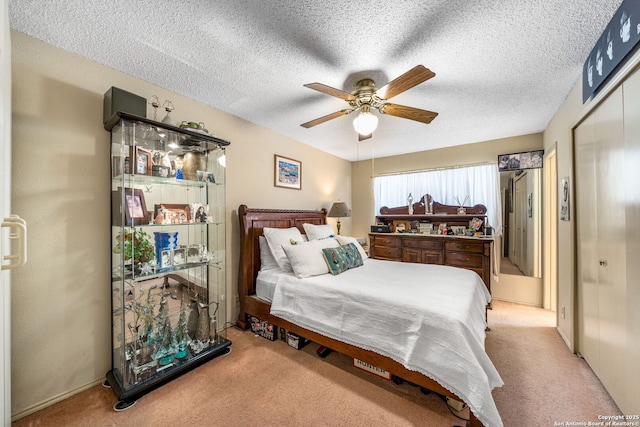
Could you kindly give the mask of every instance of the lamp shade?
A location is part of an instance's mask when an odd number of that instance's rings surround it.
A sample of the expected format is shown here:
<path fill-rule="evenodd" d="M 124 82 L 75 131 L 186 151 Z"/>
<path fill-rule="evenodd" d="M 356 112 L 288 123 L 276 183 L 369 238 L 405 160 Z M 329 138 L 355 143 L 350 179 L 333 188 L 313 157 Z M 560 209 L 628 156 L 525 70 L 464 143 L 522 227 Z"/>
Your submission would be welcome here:
<path fill-rule="evenodd" d="M 378 121 L 377 117 L 368 111 L 363 111 L 353 120 L 353 125 L 357 133 L 361 135 L 369 135 L 376 129 Z"/>
<path fill-rule="evenodd" d="M 346 217 L 351 217 L 351 211 L 346 203 L 347 202 L 338 202 L 334 202 L 327 216 L 332 218 L 337 217 L 337 218 Z"/>

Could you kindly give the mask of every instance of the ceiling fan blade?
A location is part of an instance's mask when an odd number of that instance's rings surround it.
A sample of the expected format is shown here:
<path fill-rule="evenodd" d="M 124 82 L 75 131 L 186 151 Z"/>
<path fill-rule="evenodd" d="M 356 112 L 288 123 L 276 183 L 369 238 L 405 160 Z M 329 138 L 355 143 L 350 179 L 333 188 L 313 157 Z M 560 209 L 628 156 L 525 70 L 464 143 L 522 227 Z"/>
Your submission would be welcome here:
<path fill-rule="evenodd" d="M 338 117 L 351 113 L 354 109 L 344 109 L 316 119 L 309 121 L 300 125 L 305 128 L 309 128 L 325 122 Z"/>
<path fill-rule="evenodd" d="M 389 99 L 435 76 L 435 73 L 422 65 L 418 65 L 412 69 L 390 82 L 376 92 L 377 96 L 382 99 Z"/>
<path fill-rule="evenodd" d="M 316 82 L 316 83 L 305 84 L 304 86 L 326 94 L 342 99 L 346 101 L 351 101 L 355 99 L 355 96 L 351 94 L 335 88 Z"/>
<path fill-rule="evenodd" d="M 362 141 L 372 138 L 373 133 L 366 135 L 364 135 L 358 134 L 358 140 L 359 142 Z"/>
<path fill-rule="evenodd" d="M 434 112 L 401 105 L 389 103 L 385 103 L 378 109 L 381 113 L 398 117 L 417 121 L 428 124 L 439 114 Z"/>

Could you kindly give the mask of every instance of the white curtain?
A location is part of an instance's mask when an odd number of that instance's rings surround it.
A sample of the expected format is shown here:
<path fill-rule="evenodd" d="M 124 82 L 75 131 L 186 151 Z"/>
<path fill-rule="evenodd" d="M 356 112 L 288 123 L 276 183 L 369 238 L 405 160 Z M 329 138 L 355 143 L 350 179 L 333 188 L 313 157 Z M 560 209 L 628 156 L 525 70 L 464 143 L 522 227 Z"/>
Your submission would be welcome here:
<path fill-rule="evenodd" d="M 500 179 L 497 164 L 489 164 L 464 167 L 460 167 L 375 177 L 374 182 L 375 210 L 377 216 L 383 206 L 392 207 L 407 206 L 409 193 L 413 196 L 413 203 L 417 203 L 423 195 L 430 194 L 436 202 L 443 204 L 472 206 L 480 203 L 487 207 L 487 217 L 489 225 L 495 228 L 495 234 L 501 234 L 502 227 L 500 187 Z"/>

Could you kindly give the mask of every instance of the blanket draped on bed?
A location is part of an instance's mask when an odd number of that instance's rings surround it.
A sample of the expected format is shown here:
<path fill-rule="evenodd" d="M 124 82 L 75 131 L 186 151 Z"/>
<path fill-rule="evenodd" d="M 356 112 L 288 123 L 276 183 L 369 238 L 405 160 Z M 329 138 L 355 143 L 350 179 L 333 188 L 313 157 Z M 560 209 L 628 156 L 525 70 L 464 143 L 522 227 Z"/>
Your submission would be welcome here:
<path fill-rule="evenodd" d="M 492 388 L 502 386 L 503 382 L 484 349 L 485 331 L 485 309 L 491 298 L 482 280 L 475 272 L 447 266 L 393 262 L 367 259 L 362 267 L 349 270 L 337 276 L 327 274 L 303 279 L 284 274 L 278 278 L 271 308 L 271 314 L 326 336 L 391 358 L 411 370 L 417 371 L 431 378 L 464 400 L 484 426 L 503 426 L 491 393 Z"/>

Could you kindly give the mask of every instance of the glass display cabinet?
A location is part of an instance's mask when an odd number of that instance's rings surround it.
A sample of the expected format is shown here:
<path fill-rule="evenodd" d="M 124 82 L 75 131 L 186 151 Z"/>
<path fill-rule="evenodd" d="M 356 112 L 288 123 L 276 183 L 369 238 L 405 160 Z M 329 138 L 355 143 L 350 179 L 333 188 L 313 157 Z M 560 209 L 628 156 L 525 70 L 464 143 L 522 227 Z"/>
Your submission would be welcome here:
<path fill-rule="evenodd" d="M 198 129 L 176 127 L 119 111 L 104 126 L 111 133 L 111 186 L 112 226 L 111 241 L 112 267 L 112 368 L 106 375 L 106 384 L 111 387 L 119 400 L 114 409 L 122 410 L 133 404 L 138 397 L 206 361 L 229 352 L 231 343 L 226 337 L 224 326 L 226 278 L 225 255 L 225 149 L 230 143 Z"/>

